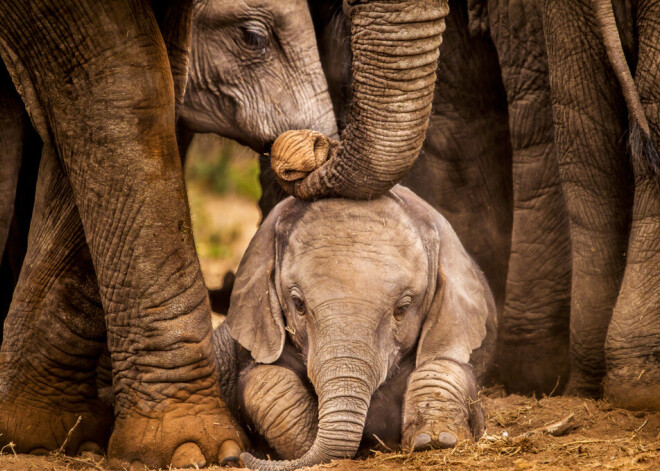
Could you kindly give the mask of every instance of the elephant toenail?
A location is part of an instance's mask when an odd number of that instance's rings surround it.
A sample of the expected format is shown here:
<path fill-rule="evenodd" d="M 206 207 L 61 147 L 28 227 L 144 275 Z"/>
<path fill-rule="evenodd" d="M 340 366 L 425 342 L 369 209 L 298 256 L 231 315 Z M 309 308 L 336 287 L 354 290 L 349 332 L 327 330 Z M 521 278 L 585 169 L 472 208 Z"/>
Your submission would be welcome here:
<path fill-rule="evenodd" d="M 48 450 L 44 448 L 35 448 L 28 453 L 31 455 L 44 456 L 49 454 L 49 450 Z"/>
<path fill-rule="evenodd" d="M 102 454 L 102 450 L 101 448 L 96 442 L 92 441 L 86 441 L 82 443 L 78 449 L 78 454 L 80 454 L 84 452 L 90 452 L 96 454 Z"/>
<path fill-rule="evenodd" d="M 431 439 L 430 435 L 426 433 L 422 433 L 416 437 L 414 441 L 413 448 L 415 450 L 423 450 L 429 448 L 430 448 Z"/>
<path fill-rule="evenodd" d="M 218 461 L 221 466 L 237 466 L 239 462 L 239 457 L 241 453 L 241 448 L 235 441 L 231 440 L 225 440 L 222 444 L 218 453 Z"/>
<path fill-rule="evenodd" d="M 172 457 L 171 463 L 174 468 L 192 468 L 197 467 L 202 468 L 206 466 L 206 460 L 198 445 L 192 442 L 188 442 L 179 446 L 174 453 Z"/>
<path fill-rule="evenodd" d="M 438 437 L 438 446 L 441 448 L 450 448 L 454 447 L 457 441 L 456 437 L 452 433 L 446 432 L 441 432 Z"/>
<path fill-rule="evenodd" d="M 132 462 L 129 468 L 129 471 L 145 471 L 146 468 L 141 461 L 137 460 Z"/>

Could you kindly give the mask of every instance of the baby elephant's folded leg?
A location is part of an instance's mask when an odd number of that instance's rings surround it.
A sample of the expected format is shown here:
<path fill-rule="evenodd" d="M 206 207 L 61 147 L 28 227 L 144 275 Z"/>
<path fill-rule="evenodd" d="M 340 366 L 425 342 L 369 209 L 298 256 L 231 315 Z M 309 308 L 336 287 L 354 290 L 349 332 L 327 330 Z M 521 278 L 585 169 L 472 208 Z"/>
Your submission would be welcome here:
<path fill-rule="evenodd" d="M 418 366 L 410 376 L 407 389 L 404 397 L 402 435 L 402 449 L 417 450 L 431 448 L 451 448 L 459 441 L 473 436 L 478 438 L 484 431 L 484 421 L 482 408 L 477 396 L 476 383 L 470 366 L 445 359 L 435 359 Z"/>
<path fill-rule="evenodd" d="M 317 400 L 313 393 L 304 385 L 298 375 L 288 368 L 275 365 L 257 365 L 241 375 L 240 382 L 241 395 L 245 412 L 258 431 L 282 459 L 295 459 L 301 457 L 311 446 L 316 436 L 317 428 Z"/>

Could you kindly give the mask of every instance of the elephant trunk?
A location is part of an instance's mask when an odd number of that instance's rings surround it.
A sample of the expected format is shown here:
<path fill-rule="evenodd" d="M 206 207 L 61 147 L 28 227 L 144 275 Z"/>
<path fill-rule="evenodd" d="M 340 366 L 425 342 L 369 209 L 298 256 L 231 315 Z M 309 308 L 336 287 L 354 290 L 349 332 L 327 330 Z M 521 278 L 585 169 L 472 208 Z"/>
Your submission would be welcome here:
<path fill-rule="evenodd" d="M 431 111 L 439 50 L 445 25 L 444 19 L 448 13 L 447 0 L 381 0 L 366 2 L 359 0 L 345 0 L 345 10 L 351 25 L 351 44 L 353 56 L 351 89 L 353 98 L 348 115 L 348 123 L 342 135 L 342 147 L 325 164 L 293 189 L 294 195 L 304 199 L 314 199 L 326 196 L 339 196 L 357 199 L 370 199 L 384 193 L 402 179 L 417 158 L 424 139 Z"/>
<path fill-rule="evenodd" d="M 315 357 L 319 359 L 309 366 L 310 378 L 319 396 L 319 418 L 317 435 L 310 449 L 299 459 L 287 461 L 269 461 L 257 459 L 246 452 L 241 455 L 246 467 L 259 470 L 278 471 L 292 470 L 325 462 L 335 459 L 351 458 L 357 452 L 362 436 L 371 397 L 379 383 L 373 361 L 363 359 L 374 355 L 359 356 L 351 352 L 337 355 L 336 348 L 330 353 L 330 349 L 326 349 L 333 357 L 325 360 L 328 356 L 321 353 Z"/>

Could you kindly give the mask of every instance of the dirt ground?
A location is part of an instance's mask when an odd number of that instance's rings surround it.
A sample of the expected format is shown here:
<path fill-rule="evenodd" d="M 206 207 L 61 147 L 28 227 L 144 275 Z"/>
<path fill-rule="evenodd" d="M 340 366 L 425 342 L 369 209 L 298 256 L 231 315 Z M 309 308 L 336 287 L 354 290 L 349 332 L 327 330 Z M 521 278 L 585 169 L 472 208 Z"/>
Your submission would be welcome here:
<path fill-rule="evenodd" d="M 481 394 L 487 413 L 487 434 L 477 442 L 463 441 L 453 450 L 437 450 L 407 454 L 374 450 L 361 459 L 337 461 L 312 468 L 316 470 L 329 469 L 340 471 L 355 470 L 431 470 L 436 469 L 459 470 L 486 470 L 495 469 L 528 470 L 660 470 L 660 412 L 635 412 L 614 408 L 606 402 L 570 397 L 557 397 L 537 399 L 512 395 L 503 398 L 500 390 L 492 389 Z M 39 457 L 13 454 L 9 447 L 0 454 L 0 471 L 23 471 L 106 470 L 104 457 L 89 454 L 75 458 L 60 456 Z M 548 434 L 558 427 L 560 436 Z"/>

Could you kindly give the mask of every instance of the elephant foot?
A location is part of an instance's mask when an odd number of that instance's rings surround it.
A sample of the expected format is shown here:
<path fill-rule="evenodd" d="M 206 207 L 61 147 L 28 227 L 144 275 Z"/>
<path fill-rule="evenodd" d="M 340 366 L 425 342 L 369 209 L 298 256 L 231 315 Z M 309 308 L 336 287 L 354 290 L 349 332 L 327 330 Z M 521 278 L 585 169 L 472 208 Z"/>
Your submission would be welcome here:
<path fill-rule="evenodd" d="M 595 377 L 586 377 L 576 371 L 572 371 L 564 391 L 564 395 L 591 398 L 598 398 L 602 396 L 602 381 Z"/>
<path fill-rule="evenodd" d="M 408 388 L 404 397 L 402 443 L 402 449 L 411 451 L 435 448 L 450 448 L 460 441 L 473 437 L 480 437 L 484 429 L 483 411 L 477 396 L 476 385 L 470 368 L 448 360 L 435 360 L 417 368 L 411 375 L 408 384 Z"/>
<path fill-rule="evenodd" d="M 617 407 L 633 410 L 652 410 L 656 411 L 660 410 L 660 370 L 656 367 L 655 371 L 646 370 L 643 365 L 629 366 L 631 367 L 615 371 L 609 371 L 604 381 L 604 398 Z"/>
<path fill-rule="evenodd" d="M 243 432 L 219 398 L 205 398 L 195 403 L 191 401 L 170 404 L 162 411 L 131 410 L 117 417 L 108 448 L 108 456 L 109 466 L 114 469 L 122 469 L 141 470 L 145 468 L 167 468 L 171 466 L 177 468 L 199 468 L 214 464 L 224 465 L 237 463 L 239 455 L 248 444 Z"/>
<path fill-rule="evenodd" d="M 660 277 L 657 270 L 660 265 L 660 253 L 658 249 L 658 232 L 660 228 L 660 196 L 657 187 L 653 186 L 653 197 L 646 200 L 653 203 L 646 207 L 650 214 L 645 218 L 633 214 L 633 223 L 628 260 L 621 289 L 608 330 L 605 345 L 605 353 L 607 365 L 607 373 L 603 383 L 605 398 L 618 407 L 640 410 L 660 410 Z M 635 203 L 640 205 L 637 211 L 642 212 L 643 195 L 636 194 L 642 189 L 636 188 Z"/>
<path fill-rule="evenodd" d="M 55 404 L 49 401 L 49 397 L 38 393 L 27 394 L 23 389 L 17 399 L 4 398 L 0 404 L 0 448 L 7 452 L 10 448 L 18 453 L 43 454 L 60 451 L 70 455 L 75 455 L 85 451 L 101 452 L 106 446 L 112 423 L 112 412 L 98 400 L 86 400 L 82 397 L 79 403 L 69 400 L 65 403 L 58 400 Z"/>
<path fill-rule="evenodd" d="M 660 295 L 654 290 L 652 295 L 647 296 L 648 302 L 644 303 L 645 297 L 629 290 L 623 289 L 615 309 L 605 346 L 607 365 L 607 373 L 603 382 L 604 397 L 614 405 L 621 408 L 637 410 L 660 410 Z"/>

